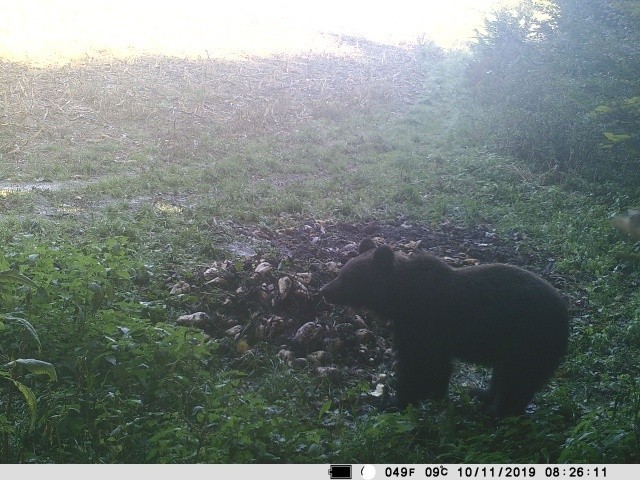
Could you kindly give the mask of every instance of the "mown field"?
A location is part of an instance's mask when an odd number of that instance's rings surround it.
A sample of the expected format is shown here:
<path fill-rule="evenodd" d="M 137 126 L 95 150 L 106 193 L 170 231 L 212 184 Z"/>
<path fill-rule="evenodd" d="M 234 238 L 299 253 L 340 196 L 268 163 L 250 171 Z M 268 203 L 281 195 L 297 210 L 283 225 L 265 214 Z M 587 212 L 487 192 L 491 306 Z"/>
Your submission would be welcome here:
<path fill-rule="evenodd" d="M 640 203 L 638 191 L 599 177 L 596 181 L 570 170 L 536 168 L 468 141 L 481 129 L 482 117 L 471 106 L 465 80 L 465 55 L 446 54 L 427 45 L 404 49 L 345 39 L 345 54 L 196 61 L 155 56 L 124 60 L 98 57 L 60 67 L 38 68 L 2 61 L 0 71 L 0 271 L 17 270 L 42 289 L 8 277 L 0 283 L 0 446 L 3 462 L 155 462 L 443 463 L 640 462 L 640 310 L 638 245 L 611 227 L 610 216 Z M 572 314 L 570 353 L 550 385 L 538 394 L 526 416 L 498 423 L 467 395 L 467 387 L 486 382 L 486 370 L 460 364 L 446 401 L 426 402 L 399 414 L 378 410 L 381 385 L 393 392 L 394 380 L 389 327 L 366 314 L 325 304 L 316 295 L 364 237 L 377 237 L 401 250 L 426 249 L 457 266 L 498 261 L 519 265 L 541 274 L 565 294 Z M 56 373 L 25 365 L 15 359 L 36 359 L 52 364 Z M 293 285 L 290 297 L 278 285 L 284 277 Z"/>

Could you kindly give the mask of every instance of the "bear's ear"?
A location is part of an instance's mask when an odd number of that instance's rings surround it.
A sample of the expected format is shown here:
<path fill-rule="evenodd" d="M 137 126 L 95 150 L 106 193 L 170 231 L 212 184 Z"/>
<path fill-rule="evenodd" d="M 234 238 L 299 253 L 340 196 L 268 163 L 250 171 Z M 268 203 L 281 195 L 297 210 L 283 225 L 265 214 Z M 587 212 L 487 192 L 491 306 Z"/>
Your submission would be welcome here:
<path fill-rule="evenodd" d="M 359 253 L 362 254 L 370 250 L 375 248 L 376 246 L 374 242 L 371 238 L 366 238 L 361 241 L 361 242 L 359 246 Z"/>
<path fill-rule="evenodd" d="M 386 245 L 382 245 L 375 250 L 373 254 L 373 258 L 375 265 L 384 269 L 389 269 L 392 267 L 394 260 L 394 253 L 390 246 Z"/>

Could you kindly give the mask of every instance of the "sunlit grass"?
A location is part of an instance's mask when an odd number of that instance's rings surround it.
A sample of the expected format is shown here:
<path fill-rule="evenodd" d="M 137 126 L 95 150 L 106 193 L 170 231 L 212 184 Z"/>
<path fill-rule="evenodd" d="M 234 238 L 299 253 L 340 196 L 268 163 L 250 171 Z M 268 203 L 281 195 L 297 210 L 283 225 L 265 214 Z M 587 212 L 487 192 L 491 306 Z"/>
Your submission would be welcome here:
<path fill-rule="evenodd" d="M 196 58 L 227 58 L 245 55 L 264 56 L 277 52 L 293 54 L 313 50 L 340 52 L 348 48 L 341 48 L 335 38 L 321 35 L 315 32 L 282 27 L 274 16 L 277 12 L 261 12 L 251 8 L 251 2 L 182 2 L 170 2 L 76 1 L 33 0 L 22 2 L 6 2 L 0 8 L 0 30 L 2 37 L 0 56 L 14 60 L 27 60 L 33 63 L 63 63 L 71 59 L 80 59 L 86 56 L 105 55 L 123 58 L 144 53 Z"/>
<path fill-rule="evenodd" d="M 361 43 L 356 57 L 310 54 L 238 62 L 151 57 L 40 68 L 4 63 L 0 94 L 6 122 L 0 122 L 0 257 L 47 285 L 51 300 L 40 303 L 30 297 L 23 307 L 44 341 L 43 357 L 59 366 L 65 380 L 49 390 L 37 389 L 40 418 L 35 432 L 15 428 L 15 459 L 34 462 L 124 463 L 129 462 L 248 461 L 397 462 L 442 462 L 629 461 L 637 448 L 637 393 L 638 299 L 632 267 L 619 265 L 613 254 L 631 249 L 609 224 L 609 209 L 586 183 L 580 190 L 556 184 L 512 159 L 469 148 L 454 121 L 469 105 L 461 89 L 463 65 L 426 46 L 412 50 Z M 401 218 L 440 231 L 464 231 L 464 225 L 479 225 L 486 236 L 469 238 L 475 245 L 497 235 L 506 258 L 544 269 L 574 299 L 594 305 L 575 317 L 572 350 L 555 386 L 542 393 L 535 416 L 495 427 L 486 425 L 477 407 L 453 389 L 451 405 L 445 413 L 431 405 L 402 414 L 357 413 L 367 388 L 331 384 L 276 362 L 269 343 L 234 362 L 217 342 L 209 351 L 193 333 L 171 323 L 184 311 L 218 311 L 224 301 L 217 291 L 176 299 L 167 288 L 180 275 L 190 275 L 217 259 L 228 259 L 247 232 L 343 221 L 355 227 L 345 240 L 357 240 L 370 231 L 362 227 L 371 218 L 397 226 Z M 251 446 L 273 444 L 272 458 Z M 224 450 L 242 437 L 249 447 Z M 450 248 L 467 248 L 455 233 Z M 610 438 L 622 438 L 625 444 L 610 444 Z"/>
<path fill-rule="evenodd" d="M 461 0 L 416 2 L 407 0 L 385 3 L 331 0 L 320 2 L 301 2 L 290 0 L 219 2 L 203 2 L 192 0 L 177 2 L 106 0 L 27 0 L 0 4 L 0 57 L 35 64 L 57 64 L 88 57 L 129 57 L 144 54 L 177 56 L 183 58 L 240 58 L 247 56 L 293 55 L 311 52 L 352 55 L 358 52 L 350 45 L 341 42 L 340 35 L 358 36 L 380 43 L 412 43 L 429 41 L 446 48 L 462 47 L 471 38 L 489 9 L 503 0 Z"/>

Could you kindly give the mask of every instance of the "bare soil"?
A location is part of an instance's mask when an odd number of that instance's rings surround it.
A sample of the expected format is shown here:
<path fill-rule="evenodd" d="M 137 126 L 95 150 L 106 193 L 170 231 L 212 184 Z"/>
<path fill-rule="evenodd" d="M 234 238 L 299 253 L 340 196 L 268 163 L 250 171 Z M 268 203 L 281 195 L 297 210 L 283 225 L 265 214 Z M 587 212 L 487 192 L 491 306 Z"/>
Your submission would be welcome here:
<path fill-rule="evenodd" d="M 188 285 L 189 292 L 200 300 L 193 307 L 206 313 L 206 319 L 184 316 L 177 323 L 202 329 L 206 340 L 212 339 L 225 345 L 229 356 L 241 362 L 256 346 L 268 344 L 272 352 L 294 368 L 306 369 L 316 375 L 328 377 L 338 383 L 370 382 L 372 391 L 393 376 L 392 341 L 389 326 L 364 312 L 327 304 L 317 294 L 320 288 L 335 277 L 340 267 L 357 253 L 358 244 L 366 236 L 406 253 L 421 249 L 442 258 L 455 267 L 497 262 L 508 263 L 525 267 L 542 275 L 561 290 L 567 290 L 568 281 L 554 270 L 554 259 L 544 252 L 523 248 L 527 239 L 515 232 L 505 238 L 487 226 L 465 228 L 446 223 L 432 226 L 422 225 L 399 218 L 387 224 L 372 220 L 357 224 L 325 222 L 313 220 L 301 221 L 298 226 L 274 230 L 263 227 L 237 226 L 237 241 L 228 249 L 236 251 L 230 258 L 201 268 L 186 281 L 185 275 L 176 274 L 169 279 L 168 287 Z M 486 370 L 464 365 L 457 373 L 457 382 L 478 387 L 486 378 Z M 280 285 L 293 284 L 285 297 Z M 237 256 L 239 244 L 243 246 L 245 255 Z M 576 298 L 570 298 L 572 305 L 581 302 Z M 216 300 L 211 302 L 212 293 Z"/>

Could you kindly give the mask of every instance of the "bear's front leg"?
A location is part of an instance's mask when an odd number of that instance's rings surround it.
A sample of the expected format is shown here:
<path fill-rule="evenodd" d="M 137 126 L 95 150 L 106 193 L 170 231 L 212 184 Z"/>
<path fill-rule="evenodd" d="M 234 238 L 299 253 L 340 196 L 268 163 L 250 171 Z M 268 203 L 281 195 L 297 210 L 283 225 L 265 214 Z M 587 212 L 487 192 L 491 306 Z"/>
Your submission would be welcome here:
<path fill-rule="evenodd" d="M 398 362 L 397 375 L 397 397 L 396 406 L 403 411 L 410 403 L 416 405 L 422 400 L 429 398 L 440 399 L 446 396 L 452 369 L 451 362 L 438 359 L 432 359 L 428 361 L 409 361 L 400 359 Z"/>

